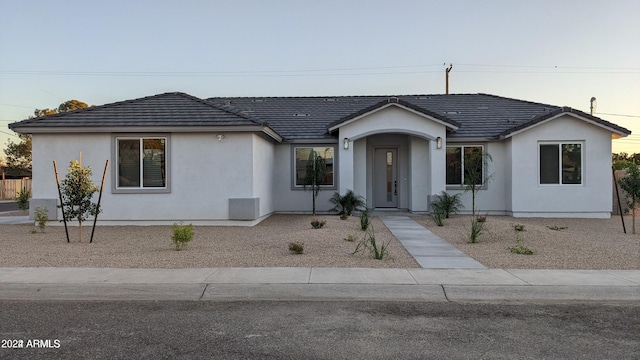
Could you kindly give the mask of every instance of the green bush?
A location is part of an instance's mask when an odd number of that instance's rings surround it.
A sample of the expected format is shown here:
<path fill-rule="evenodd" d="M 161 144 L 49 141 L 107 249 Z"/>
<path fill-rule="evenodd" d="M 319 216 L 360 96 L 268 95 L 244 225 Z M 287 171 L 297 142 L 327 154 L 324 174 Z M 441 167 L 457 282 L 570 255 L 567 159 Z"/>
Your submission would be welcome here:
<path fill-rule="evenodd" d="M 35 219 L 41 232 L 44 232 L 45 226 L 49 219 L 48 216 L 48 210 L 45 208 L 36 207 L 34 211 L 34 213 Z"/>
<path fill-rule="evenodd" d="M 373 258 L 377 260 L 382 260 L 388 253 L 388 247 L 391 241 L 390 239 L 385 243 L 377 243 L 373 227 L 371 225 L 365 234 L 363 239 L 356 247 L 356 248 L 352 254 L 364 251 L 369 250 Z"/>
<path fill-rule="evenodd" d="M 20 192 L 19 192 L 17 197 L 16 199 L 19 209 L 24 211 L 28 209 L 29 207 L 30 191 L 25 188 Z"/>
<path fill-rule="evenodd" d="M 485 222 L 478 221 L 478 219 L 477 218 L 472 216 L 471 221 L 471 230 L 469 239 L 469 243 L 477 243 L 477 240 L 479 236 L 485 232 Z"/>
<path fill-rule="evenodd" d="M 313 229 L 319 229 L 323 227 L 326 223 L 326 221 L 322 220 L 314 219 L 311 221 L 311 225 Z"/>
<path fill-rule="evenodd" d="M 433 214 L 438 213 L 443 214 L 445 218 L 449 218 L 451 214 L 456 214 L 464 207 L 462 202 L 460 193 L 452 195 L 444 191 L 442 191 L 440 195 L 438 195 L 436 200 L 432 202 Z"/>
<path fill-rule="evenodd" d="M 338 212 L 339 215 L 343 215 L 350 216 L 355 211 L 366 211 L 366 205 L 365 201 L 363 197 L 355 194 L 352 190 L 347 190 L 346 194 L 342 197 L 337 191 L 329 200 L 335 207 L 331 210 Z"/>
<path fill-rule="evenodd" d="M 526 231 L 524 225 L 520 224 L 512 225 L 515 233 L 515 239 L 516 245 L 512 247 L 509 247 L 506 249 L 513 253 L 526 255 L 530 255 L 534 253 L 532 250 L 525 246 L 519 234 Z"/>
<path fill-rule="evenodd" d="M 360 216 L 360 226 L 362 231 L 366 231 L 370 225 L 370 219 L 369 215 L 367 211 L 363 211 Z"/>
<path fill-rule="evenodd" d="M 432 214 L 432 217 L 436 225 L 440 227 L 444 226 L 444 214 L 438 211 L 437 211 Z"/>
<path fill-rule="evenodd" d="M 182 225 L 181 221 L 180 224 L 174 223 L 172 226 L 172 240 L 175 246 L 175 250 L 181 250 L 186 248 L 188 243 L 193 239 L 194 235 L 194 228 L 192 224 L 186 225 Z"/>
<path fill-rule="evenodd" d="M 304 243 L 300 242 L 293 242 L 288 244 L 288 248 L 291 253 L 300 254 L 302 254 L 304 250 Z"/>
<path fill-rule="evenodd" d="M 354 236 L 352 235 L 348 235 L 348 236 L 344 238 L 344 240 L 350 242 L 354 242 L 355 240 Z"/>

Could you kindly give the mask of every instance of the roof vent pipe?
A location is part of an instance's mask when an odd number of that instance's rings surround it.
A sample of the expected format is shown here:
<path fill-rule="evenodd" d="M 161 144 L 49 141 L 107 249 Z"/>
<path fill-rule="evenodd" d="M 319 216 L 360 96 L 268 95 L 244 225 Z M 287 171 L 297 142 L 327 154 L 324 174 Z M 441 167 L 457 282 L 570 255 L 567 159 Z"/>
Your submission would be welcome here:
<path fill-rule="evenodd" d="M 590 100 L 590 113 L 593 117 L 595 106 L 597 106 L 596 99 L 596 97 L 592 97 Z"/>

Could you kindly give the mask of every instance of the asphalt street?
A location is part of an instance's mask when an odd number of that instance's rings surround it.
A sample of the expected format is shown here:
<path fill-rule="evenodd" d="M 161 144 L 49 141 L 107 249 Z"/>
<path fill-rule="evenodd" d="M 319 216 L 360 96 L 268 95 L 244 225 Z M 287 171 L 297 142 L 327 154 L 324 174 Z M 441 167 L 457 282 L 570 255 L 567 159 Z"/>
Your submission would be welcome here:
<path fill-rule="evenodd" d="M 107 359 L 120 358 L 187 359 L 468 359 L 584 359 L 589 358 L 612 359 L 637 359 L 640 352 L 640 304 L 634 302 L 578 303 L 469 303 L 326 301 L 222 301 L 216 302 L 170 301 L 0 301 L 0 345 L 13 345 L 15 348 L 0 348 L 0 359 L 76 358 Z M 35 343 L 49 348 L 33 348 Z"/>

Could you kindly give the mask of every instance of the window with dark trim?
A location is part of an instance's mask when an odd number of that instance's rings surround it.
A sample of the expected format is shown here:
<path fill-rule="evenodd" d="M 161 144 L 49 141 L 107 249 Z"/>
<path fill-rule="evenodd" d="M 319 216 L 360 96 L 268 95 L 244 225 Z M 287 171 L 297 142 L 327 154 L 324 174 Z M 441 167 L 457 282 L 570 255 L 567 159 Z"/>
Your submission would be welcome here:
<path fill-rule="evenodd" d="M 117 161 L 116 174 L 116 189 L 162 189 L 167 188 L 166 153 L 167 137 L 118 137 L 116 140 L 116 157 Z"/>
<path fill-rule="evenodd" d="M 333 187 L 335 183 L 334 168 L 334 162 L 335 146 L 331 145 L 327 146 L 299 147 L 294 148 L 294 187 L 304 187 L 304 182 L 307 166 L 310 162 L 312 151 L 318 156 L 322 157 L 324 160 L 324 164 L 326 172 L 326 176 L 320 185 L 328 187 Z"/>
<path fill-rule="evenodd" d="M 480 145 L 462 145 L 460 146 L 446 146 L 446 185 L 464 185 L 465 181 L 469 176 L 469 159 L 478 151 L 481 155 L 484 147 Z M 484 176 L 483 161 L 481 161 L 475 166 L 479 166 L 474 173 L 478 175 L 475 184 L 482 185 Z"/>
<path fill-rule="evenodd" d="M 582 143 L 540 143 L 539 148 L 539 184 L 558 184 L 563 185 L 567 184 L 576 185 L 582 184 Z"/>

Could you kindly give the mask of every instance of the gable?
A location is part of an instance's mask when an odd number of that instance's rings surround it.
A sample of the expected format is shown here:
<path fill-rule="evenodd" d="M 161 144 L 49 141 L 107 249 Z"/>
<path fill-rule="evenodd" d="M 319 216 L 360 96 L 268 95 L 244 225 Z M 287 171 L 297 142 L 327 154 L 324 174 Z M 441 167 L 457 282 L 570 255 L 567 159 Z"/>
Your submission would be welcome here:
<path fill-rule="evenodd" d="M 578 121 L 572 122 L 573 127 L 592 126 L 598 127 L 611 133 L 613 138 L 616 138 L 628 136 L 631 132 L 627 129 L 593 116 L 567 107 L 565 107 L 558 110 L 542 116 L 535 118 L 528 122 L 512 128 L 505 131 L 499 135 L 499 139 L 505 139 L 537 127 L 546 123 L 566 119 L 573 119 Z"/>
<path fill-rule="evenodd" d="M 377 113 L 384 112 L 388 109 L 399 109 L 416 115 L 427 120 L 444 126 L 451 130 L 457 130 L 460 126 L 458 123 L 438 114 L 411 104 L 394 97 L 378 103 L 342 118 L 326 126 L 330 132 L 335 131 L 344 126 L 360 120 L 360 119 L 374 117 L 375 119 Z M 417 129 L 411 129 L 411 127 L 405 127 L 397 122 L 393 122 L 394 129 L 419 130 Z"/>

